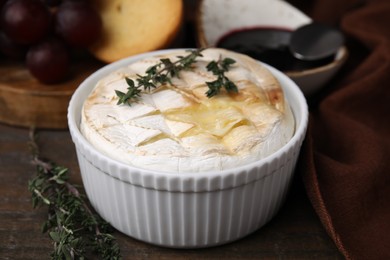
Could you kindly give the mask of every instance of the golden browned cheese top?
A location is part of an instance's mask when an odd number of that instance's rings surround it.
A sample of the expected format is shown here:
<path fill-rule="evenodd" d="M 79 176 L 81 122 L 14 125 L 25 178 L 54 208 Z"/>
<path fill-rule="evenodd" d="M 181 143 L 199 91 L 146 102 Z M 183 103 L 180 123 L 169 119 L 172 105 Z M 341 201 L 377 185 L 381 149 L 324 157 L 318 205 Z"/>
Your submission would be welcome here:
<path fill-rule="evenodd" d="M 143 74 L 146 69 L 167 57 L 174 61 L 179 56 L 185 56 L 184 51 L 178 51 L 137 61 L 124 68 L 109 75 L 101 80 L 85 102 L 82 113 L 81 129 L 85 137 L 99 150 L 111 157 L 134 166 L 154 170 L 174 172 L 186 172 L 217 171 L 243 165 L 264 158 L 279 149 L 290 140 L 294 132 L 294 118 L 279 83 L 269 70 L 256 61 L 246 56 L 221 49 L 206 49 L 191 70 L 180 72 L 179 78 L 173 78 L 170 83 L 157 88 L 149 93 L 142 93 L 141 98 L 131 105 L 117 105 L 118 98 L 113 90 L 127 91 L 126 76 L 136 80 L 138 74 Z M 233 58 L 236 62 L 225 75 L 238 86 L 238 93 L 228 93 L 224 91 L 210 99 L 204 93 L 209 89 L 205 82 L 214 81 L 217 77 L 206 69 L 208 62 L 226 57 Z"/>

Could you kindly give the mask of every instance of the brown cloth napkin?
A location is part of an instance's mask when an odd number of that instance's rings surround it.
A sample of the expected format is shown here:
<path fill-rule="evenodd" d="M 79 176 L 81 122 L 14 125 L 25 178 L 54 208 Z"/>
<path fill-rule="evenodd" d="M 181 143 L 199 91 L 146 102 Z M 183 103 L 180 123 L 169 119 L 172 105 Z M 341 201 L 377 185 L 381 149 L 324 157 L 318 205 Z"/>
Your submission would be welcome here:
<path fill-rule="evenodd" d="M 341 72 L 325 88 L 320 94 L 308 99 L 311 106 L 309 128 L 298 165 L 310 200 L 327 231 L 343 255 L 348 259 L 390 259 L 390 0 L 368 0 L 364 1 L 350 0 L 323 0 L 309 1 L 288 1 L 305 12 L 315 20 L 332 25 L 339 26 L 346 36 L 347 46 L 350 53 L 349 59 Z"/>

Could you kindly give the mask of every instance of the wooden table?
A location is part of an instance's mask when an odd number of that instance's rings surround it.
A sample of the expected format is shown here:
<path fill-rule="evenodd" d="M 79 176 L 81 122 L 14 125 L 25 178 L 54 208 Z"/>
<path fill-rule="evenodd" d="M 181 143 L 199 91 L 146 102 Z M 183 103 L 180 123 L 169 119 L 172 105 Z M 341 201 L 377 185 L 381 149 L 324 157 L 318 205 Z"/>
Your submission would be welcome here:
<path fill-rule="evenodd" d="M 286 202 L 275 218 L 265 226 L 254 233 L 238 241 L 225 245 L 213 248 L 184 250 L 161 248 L 135 240 L 118 232 L 114 234 L 118 241 L 124 259 L 342 259 L 341 255 L 321 225 L 306 196 L 299 176 L 297 173 Z M 46 208 L 33 210 L 31 202 L 31 195 L 27 188 L 28 181 L 35 173 L 35 168 L 30 163 L 31 156 L 28 148 L 29 130 L 0 124 L 0 259 L 49 259 L 49 255 L 52 249 L 52 244 L 47 234 L 42 234 L 40 230 L 41 225 L 46 218 Z M 71 182 L 81 185 L 81 178 L 79 172 L 74 146 L 67 130 L 44 130 L 38 131 L 39 135 L 38 143 L 41 149 L 41 155 L 71 169 Z"/>

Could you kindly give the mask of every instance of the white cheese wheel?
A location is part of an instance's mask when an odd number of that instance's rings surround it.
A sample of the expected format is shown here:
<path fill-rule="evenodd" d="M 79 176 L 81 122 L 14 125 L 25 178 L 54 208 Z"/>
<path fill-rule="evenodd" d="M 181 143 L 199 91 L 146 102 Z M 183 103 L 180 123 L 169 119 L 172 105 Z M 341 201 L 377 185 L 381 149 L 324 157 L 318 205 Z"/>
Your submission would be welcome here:
<path fill-rule="evenodd" d="M 289 141 L 294 133 L 294 118 L 280 85 L 274 76 L 261 64 L 247 56 L 222 49 L 207 49 L 202 52 L 203 57 L 199 57 L 191 70 L 180 71 L 180 78 L 173 78 L 170 84 L 159 87 L 151 92 L 143 92 L 139 100 L 129 105 L 125 104 L 117 105 L 118 99 L 114 90 L 125 92 L 128 86 L 124 77 L 128 77 L 136 81 L 137 74 L 143 74 L 146 69 L 159 62 L 161 58 L 170 58 L 173 62 L 179 56 L 187 55 L 186 51 L 176 51 L 160 56 L 139 60 L 111 74 L 100 80 L 85 102 L 82 111 L 81 130 L 86 139 L 101 152 L 112 158 L 139 168 L 169 172 L 189 172 L 218 171 L 250 163 L 265 157 L 278 150 Z M 206 70 L 206 66 L 210 61 L 230 57 L 236 61 L 225 75 L 238 86 L 239 93 L 228 93 L 223 90 L 220 94 L 208 99 L 205 94 L 208 88 L 205 82 L 216 80 L 216 76 Z"/>

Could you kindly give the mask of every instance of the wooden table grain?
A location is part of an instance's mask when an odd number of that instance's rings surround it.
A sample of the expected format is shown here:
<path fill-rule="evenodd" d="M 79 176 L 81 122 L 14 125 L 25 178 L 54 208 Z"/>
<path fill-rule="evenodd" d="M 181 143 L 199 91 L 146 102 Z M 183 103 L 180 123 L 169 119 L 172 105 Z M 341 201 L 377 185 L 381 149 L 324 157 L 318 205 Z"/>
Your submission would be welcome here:
<path fill-rule="evenodd" d="M 343 259 L 334 244 L 321 225 L 307 198 L 298 173 L 296 174 L 286 201 L 277 215 L 266 225 L 252 234 L 240 240 L 226 245 L 204 249 L 171 249 L 154 246 L 138 241 L 118 232 L 114 234 L 118 241 L 124 259 Z M 27 188 L 28 180 L 35 174 L 35 170 L 30 161 L 31 157 L 27 144 L 29 139 L 29 130 L 0 124 L 0 259 L 50 259 L 49 255 L 52 250 L 52 244 L 47 234 L 42 234 L 40 228 L 46 216 L 46 208 L 32 209 L 31 196 Z M 71 183 L 82 184 L 73 143 L 67 130 L 39 130 L 39 144 L 42 156 L 48 158 L 70 169 L 71 173 Z"/>

